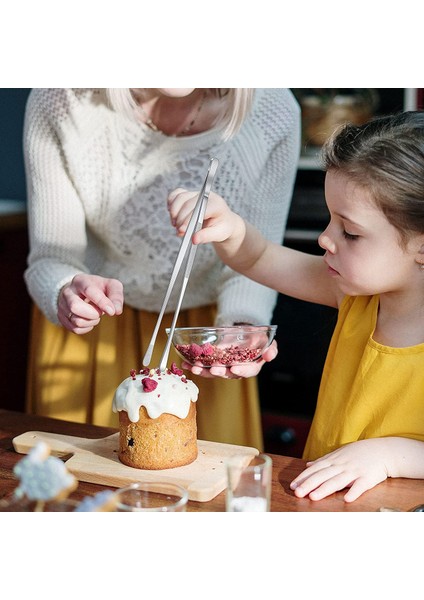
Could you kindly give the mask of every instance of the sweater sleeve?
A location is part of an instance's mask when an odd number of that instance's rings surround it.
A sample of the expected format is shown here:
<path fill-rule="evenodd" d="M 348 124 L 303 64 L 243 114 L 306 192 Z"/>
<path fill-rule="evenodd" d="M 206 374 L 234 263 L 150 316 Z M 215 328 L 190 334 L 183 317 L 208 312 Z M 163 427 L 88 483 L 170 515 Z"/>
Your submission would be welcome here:
<path fill-rule="evenodd" d="M 59 324 L 57 316 L 57 301 L 60 289 L 78 273 L 87 271 L 84 262 L 86 243 L 86 236 L 84 212 L 77 193 L 69 176 L 62 146 L 60 142 L 58 122 L 64 111 L 64 99 L 58 94 L 48 95 L 49 90 L 39 90 L 33 89 L 30 95 L 26 109 L 24 128 L 24 155 L 26 175 L 30 250 L 27 268 L 24 275 L 29 294 L 40 309 L 52 323 Z"/>
<path fill-rule="evenodd" d="M 258 228 L 265 237 L 276 243 L 282 243 L 284 237 L 287 219 L 292 197 L 300 150 L 300 109 L 290 92 L 286 89 L 286 98 L 278 117 L 284 121 L 284 127 L 268 156 L 263 168 L 259 174 L 254 192 L 248 199 L 249 207 L 233 207 L 233 209 Z M 217 324 L 222 325 L 240 321 L 256 324 L 266 324 L 271 322 L 278 295 L 276 291 L 256 283 L 244 276 L 233 272 L 229 267 L 223 267 L 220 291 L 219 289 Z M 273 125 L 272 120 L 275 115 L 266 115 L 263 127 L 268 131 Z"/>

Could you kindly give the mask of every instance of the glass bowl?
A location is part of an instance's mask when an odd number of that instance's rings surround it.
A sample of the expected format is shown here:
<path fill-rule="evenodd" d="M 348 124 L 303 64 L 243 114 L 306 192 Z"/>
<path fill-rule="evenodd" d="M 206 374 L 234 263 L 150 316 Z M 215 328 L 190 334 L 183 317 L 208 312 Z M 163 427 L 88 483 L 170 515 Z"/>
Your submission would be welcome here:
<path fill-rule="evenodd" d="M 249 325 L 217 327 L 193 327 L 175 328 L 172 342 L 178 354 L 188 363 L 194 366 L 200 366 L 208 368 L 214 366 L 222 366 L 229 367 L 258 361 L 262 356 L 263 352 L 269 347 L 273 340 L 277 329 L 276 325 L 257 326 Z M 169 334 L 170 330 L 165 330 Z"/>

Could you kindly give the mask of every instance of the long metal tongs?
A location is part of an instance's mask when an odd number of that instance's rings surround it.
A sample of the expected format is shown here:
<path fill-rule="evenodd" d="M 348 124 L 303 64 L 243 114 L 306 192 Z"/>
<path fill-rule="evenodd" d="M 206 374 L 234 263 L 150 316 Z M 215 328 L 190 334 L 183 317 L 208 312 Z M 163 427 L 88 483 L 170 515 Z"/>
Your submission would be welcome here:
<path fill-rule="evenodd" d="M 167 290 L 164 299 L 149 345 L 143 359 L 143 366 L 149 366 L 160 325 L 173 288 L 178 275 L 181 269 L 184 259 L 187 258 L 182 286 L 165 348 L 160 361 L 159 368 L 161 371 L 165 371 L 168 359 L 174 331 L 187 285 L 193 264 L 195 255 L 198 247 L 192 243 L 192 235 L 201 228 L 207 203 L 219 162 L 216 158 L 211 158 L 207 174 L 200 192 L 186 231 L 184 235 Z"/>

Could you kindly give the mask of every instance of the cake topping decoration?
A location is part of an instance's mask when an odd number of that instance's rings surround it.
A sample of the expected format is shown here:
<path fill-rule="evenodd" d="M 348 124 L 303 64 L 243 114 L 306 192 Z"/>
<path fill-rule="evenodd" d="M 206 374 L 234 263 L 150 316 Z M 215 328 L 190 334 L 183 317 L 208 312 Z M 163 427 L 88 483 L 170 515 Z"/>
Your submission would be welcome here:
<path fill-rule="evenodd" d="M 175 362 L 171 363 L 170 372 L 181 377 L 184 373 L 183 370 L 182 370 L 177 367 Z"/>
<path fill-rule="evenodd" d="M 174 415 L 181 419 L 186 418 L 189 411 L 191 402 L 196 402 L 199 390 L 196 385 L 185 376 L 183 371 L 177 367 L 174 362 L 163 372 L 158 369 L 141 369 L 134 379 L 131 375 L 119 385 L 115 392 L 112 408 L 114 412 L 126 411 L 131 422 L 139 421 L 139 412 L 140 406 L 144 406 L 150 418 L 154 419 L 165 413 Z M 154 394 L 150 393 L 155 390 Z"/>
<path fill-rule="evenodd" d="M 143 392 L 151 392 L 155 390 L 158 384 L 158 382 L 148 377 L 146 377 L 142 379 Z"/>
<path fill-rule="evenodd" d="M 190 350 L 193 357 L 195 357 L 200 356 L 203 352 L 203 350 L 201 346 L 195 343 L 192 343 L 190 346 Z"/>
<path fill-rule="evenodd" d="M 208 342 L 202 345 L 202 351 L 204 355 L 208 356 L 214 354 L 214 346 L 210 343 Z"/>
<path fill-rule="evenodd" d="M 208 342 L 200 346 L 194 343 L 190 344 L 182 344 L 176 345 L 176 348 L 185 359 L 192 364 L 199 364 L 208 367 L 216 365 L 231 365 L 235 363 L 241 364 L 255 361 L 261 353 L 260 348 L 247 348 L 235 345 L 231 345 L 227 347 L 218 347 Z"/>

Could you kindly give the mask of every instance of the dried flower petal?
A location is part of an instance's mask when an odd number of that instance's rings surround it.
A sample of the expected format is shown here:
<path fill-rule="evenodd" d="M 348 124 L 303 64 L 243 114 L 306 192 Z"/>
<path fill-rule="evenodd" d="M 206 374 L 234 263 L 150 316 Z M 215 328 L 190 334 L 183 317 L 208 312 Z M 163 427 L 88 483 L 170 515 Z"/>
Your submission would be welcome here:
<path fill-rule="evenodd" d="M 142 379 L 143 392 L 151 392 L 155 390 L 158 384 L 156 381 L 148 377 L 146 377 Z"/>
<path fill-rule="evenodd" d="M 201 364 L 206 367 L 214 365 L 222 365 L 227 367 L 236 364 L 240 364 L 252 362 L 258 359 L 261 354 L 261 350 L 256 348 L 248 348 L 230 345 L 224 348 L 207 343 L 202 346 L 196 344 L 176 345 L 176 348 L 187 361 L 192 364 Z M 200 355 L 199 348 L 201 349 Z"/>
<path fill-rule="evenodd" d="M 182 370 L 177 367 L 175 362 L 171 363 L 170 372 L 176 375 L 181 376 L 184 374 L 183 370 Z"/>

